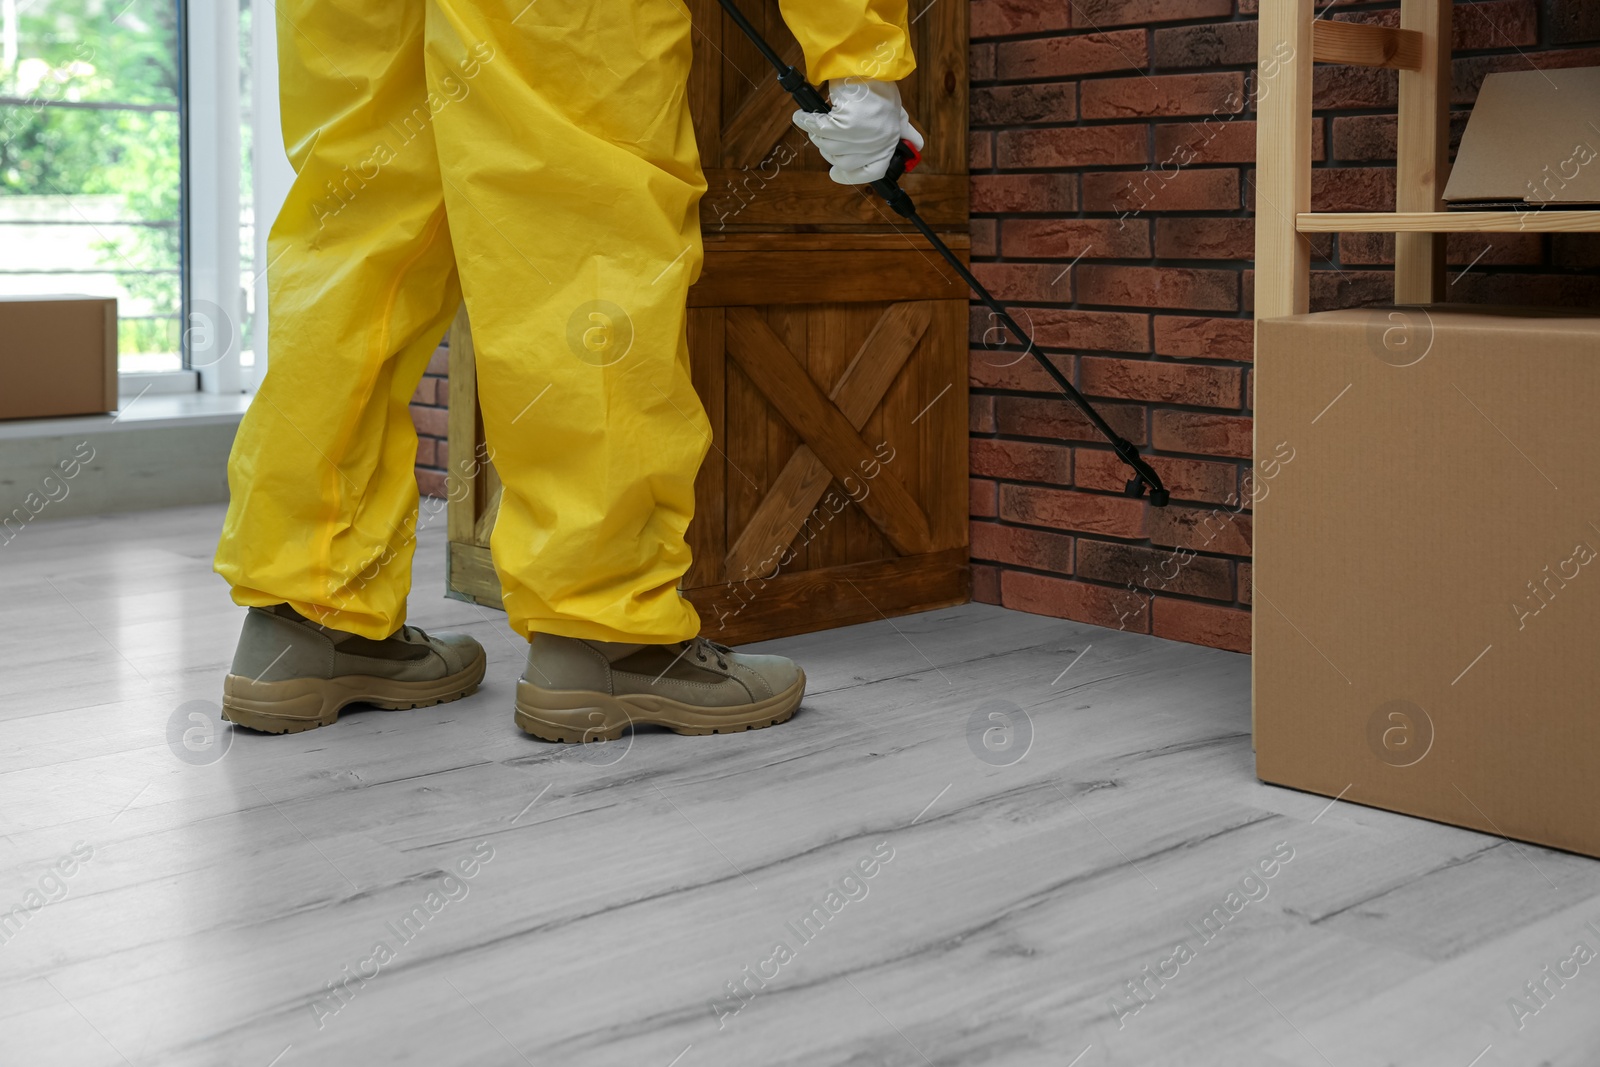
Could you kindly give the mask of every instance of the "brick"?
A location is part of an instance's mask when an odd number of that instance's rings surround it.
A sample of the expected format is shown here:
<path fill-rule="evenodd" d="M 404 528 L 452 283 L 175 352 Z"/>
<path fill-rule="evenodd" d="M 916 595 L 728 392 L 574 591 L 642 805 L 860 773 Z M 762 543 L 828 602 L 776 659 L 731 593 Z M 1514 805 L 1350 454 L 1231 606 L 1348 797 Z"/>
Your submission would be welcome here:
<path fill-rule="evenodd" d="M 969 514 L 973 517 L 995 517 L 998 513 L 998 492 L 996 484 L 992 481 L 976 478 L 969 478 Z"/>
<path fill-rule="evenodd" d="M 1241 218 L 1161 218 L 1156 221 L 1156 254 L 1158 258 L 1254 260 L 1255 255 L 1255 241 L 1254 220 Z"/>
<path fill-rule="evenodd" d="M 1257 23 L 1252 20 L 1204 25 L 1157 29 L 1153 36 L 1152 59 L 1156 67 L 1172 69 L 1229 66 L 1254 66 L 1257 62 Z"/>
<path fill-rule="evenodd" d="M 1252 515 L 1226 507 L 1208 509 L 1173 506 L 1151 510 L 1149 521 L 1149 538 L 1152 544 L 1225 555 L 1249 556 L 1251 551 Z"/>
<path fill-rule="evenodd" d="M 1483 234 L 1448 234 L 1446 240 L 1447 264 L 1464 267 L 1473 263 L 1475 269 L 1499 265 L 1536 265 L 1543 262 L 1544 248 L 1541 235 L 1509 233 Z M 1393 265 L 1395 243 L 1393 234 L 1340 234 L 1339 247 L 1341 265 Z"/>
<path fill-rule="evenodd" d="M 1044 393 L 1059 393 L 1059 388 L 1031 354 L 1024 352 L 1020 347 L 1015 350 L 992 348 L 975 348 L 970 350 L 969 369 L 969 383 L 975 388 Z M 1072 356 L 1044 353 L 1045 358 L 1062 371 L 1070 382 L 1072 378 Z"/>
<path fill-rule="evenodd" d="M 1095 494 L 1052 488 L 1003 484 L 1000 488 L 999 514 L 1001 519 L 1008 522 L 1132 539 L 1142 539 L 1145 535 L 1144 525 L 1147 506 L 1144 501 L 1122 496 Z"/>
<path fill-rule="evenodd" d="M 1335 116 L 1332 128 L 1333 158 L 1344 162 L 1393 161 L 1396 154 L 1397 120 L 1394 115 Z M 1470 113 L 1464 110 L 1451 113 L 1449 142 L 1452 149 L 1459 146 L 1461 136 Z"/>
<path fill-rule="evenodd" d="M 1198 358 L 1243 361 L 1253 361 L 1254 323 L 1249 319 L 1227 319 L 1186 316 L 1156 315 L 1153 320 L 1155 354 L 1178 358 Z"/>
<path fill-rule="evenodd" d="M 1244 111 L 1244 76 L 1236 72 L 1162 75 L 1096 79 L 1083 82 L 1081 88 L 1081 111 L 1084 119 L 1107 119 L 1191 115 L 1227 115 Z"/>
<path fill-rule="evenodd" d="M 974 171 L 992 168 L 994 164 L 994 135 L 986 131 L 974 131 L 969 134 L 969 167 Z"/>
<path fill-rule="evenodd" d="M 448 499 L 448 492 L 445 472 L 436 470 L 418 469 L 415 473 L 420 493 L 425 496 Z"/>
<path fill-rule="evenodd" d="M 1017 571 L 1004 571 L 1001 575 L 1001 603 L 1008 608 L 1138 633 L 1149 633 L 1149 597 L 1144 594 L 1060 578 Z"/>
<path fill-rule="evenodd" d="M 1148 163 L 1148 146 L 1144 125 L 1107 125 L 1051 129 L 1003 131 L 997 135 L 997 161 L 1001 169 L 1133 165 Z"/>
<path fill-rule="evenodd" d="M 1072 484 L 1072 450 L 1064 446 L 1044 443 L 986 439 L 977 439 L 970 442 L 970 469 L 972 474 L 1015 481 L 1039 482 L 1068 487 Z"/>
<path fill-rule="evenodd" d="M 447 378 L 449 369 L 448 363 L 449 355 L 448 346 L 442 345 L 437 347 L 431 357 L 425 373 L 430 376 Z"/>
<path fill-rule="evenodd" d="M 1152 438 L 1155 449 L 1166 451 L 1249 458 L 1252 453 L 1252 420 L 1246 417 L 1181 411 L 1156 411 L 1153 416 Z"/>
<path fill-rule="evenodd" d="M 1390 168 L 1352 167 L 1314 169 L 1312 173 L 1312 210 L 1317 211 L 1337 212 L 1344 211 L 1392 211 L 1395 205 L 1395 171 Z"/>
<path fill-rule="evenodd" d="M 435 438 L 419 436 L 415 466 L 425 468 L 435 468 L 442 467 L 443 463 L 436 459 L 436 446 L 441 443 Z"/>
<path fill-rule="evenodd" d="M 1003 43 L 996 47 L 996 67 L 999 77 L 1006 80 L 1031 80 L 1051 78 L 1076 78 L 1088 74 L 1143 68 L 1147 63 L 1146 35 L 1143 30 L 1127 30 L 1109 33 L 1096 33 Z"/>
<path fill-rule="evenodd" d="M 1452 286 L 1452 300 L 1482 304 L 1544 305 L 1553 307 L 1592 308 L 1600 305 L 1600 276 L 1587 275 L 1517 274 L 1489 274 L 1469 271 Z"/>
<path fill-rule="evenodd" d="M 1109 219 L 1060 219 L 1030 220 L 1008 220 L 1002 223 L 1002 245 L 1007 257 L 1073 259 L 1079 256 L 1087 258 L 1148 258 L 1152 252 L 1148 226 Z"/>
<path fill-rule="evenodd" d="M 1082 350 L 1111 351 L 1143 353 L 1150 351 L 1147 316 L 1135 313 L 1068 309 L 1013 307 L 1010 312 L 1024 328 L 1030 329 L 1037 345 L 1048 348 L 1072 348 Z M 1009 338 L 1009 332 L 998 327 L 990 311 L 983 306 L 974 306 L 970 318 L 969 335 L 975 346 L 996 348 L 1001 338 Z M 1014 353 L 994 356 L 995 361 L 1007 361 Z"/>
<path fill-rule="evenodd" d="M 991 257 L 998 254 L 998 227 L 997 220 L 991 219 L 975 218 L 970 221 L 971 254 L 976 257 Z"/>
<path fill-rule="evenodd" d="M 446 438 L 448 433 L 448 412 L 442 408 L 428 406 L 412 405 L 410 409 L 415 427 L 419 434 L 439 438 Z"/>
<path fill-rule="evenodd" d="M 1242 206 L 1238 170 L 1194 167 L 1180 168 L 1170 163 L 1139 171 L 1093 172 L 1083 175 L 1083 210 L 1090 212 L 1115 212 L 1121 214 L 1151 210 L 1162 211 L 1235 211 Z"/>
<path fill-rule="evenodd" d="M 996 73 L 996 55 L 995 46 L 991 44 L 975 44 L 969 47 L 968 68 L 968 76 L 971 81 L 977 82 L 995 79 Z"/>
<path fill-rule="evenodd" d="M 974 395 L 969 397 L 969 431 L 975 433 L 996 433 L 995 397 Z"/>
<path fill-rule="evenodd" d="M 1125 25 L 1139 25 L 1156 22 L 1228 17 L 1232 12 L 1233 0 L 1072 0 L 1079 25 L 1097 28 Z"/>
<path fill-rule="evenodd" d="M 1028 33 L 1056 31 L 1071 28 L 1070 5 L 1040 2 L 1036 0 L 973 0 L 970 7 L 970 33 L 973 38 L 995 37 Z"/>
<path fill-rule="evenodd" d="M 1349 162 L 1380 161 L 1392 161 L 1396 158 L 1397 120 L 1395 115 L 1363 115 L 1359 116 L 1337 116 L 1332 119 L 1333 157 L 1338 160 Z"/>
<path fill-rule="evenodd" d="M 1600 40 L 1600 10 L 1589 0 L 1544 0 L 1545 15 L 1551 42 L 1557 44 L 1585 43 Z"/>
<path fill-rule="evenodd" d="M 1234 598 L 1232 562 L 1215 557 L 1082 538 L 1078 541 L 1075 573 L 1080 577 L 1126 587 L 1131 583 L 1137 590 L 1159 594 L 1164 592 L 1230 601 Z"/>
<path fill-rule="evenodd" d="M 1070 213 L 1078 210 L 1078 180 L 1075 174 L 1037 174 L 977 175 L 971 180 L 971 210 L 974 214 L 995 213 L 1019 214 L 1026 213 Z"/>
<path fill-rule="evenodd" d="M 1238 467 L 1231 463 L 1154 455 L 1145 457 L 1175 499 L 1219 504 L 1237 500 Z M 1116 454 L 1108 449 L 1077 447 L 1074 456 L 1074 484 L 1080 488 L 1110 492 L 1122 492 L 1131 474 Z"/>
<path fill-rule="evenodd" d="M 1312 311 L 1321 311 L 1364 306 L 1369 304 L 1393 302 L 1393 273 L 1367 271 L 1339 270 L 1313 270 L 1310 285 Z M 1460 298 L 1452 293 L 1452 300 Z"/>
<path fill-rule="evenodd" d="M 1065 263 L 975 262 L 971 268 L 973 273 L 990 292 L 1001 301 L 1013 304 L 1065 303 L 1072 300 L 1072 278 L 1065 272 Z M 986 308 L 979 311 L 987 320 Z M 1018 321 L 1026 325 L 1025 316 Z"/>
<path fill-rule="evenodd" d="M 1001 433 L 1009 436 L 1094 441 L 1103 440 L 1100 433 L 1075 405 L 1063 398 L 1017 397 L 1004 396 L 995 398 L 995 419 Z M 1143 407 L 1117 404 L 1098 404 L 1097 409 L 1113 430 L 1134 444 L 1143 444 L 1146 436 Z"/>
<path fill-rule="evenodd" d="M 1080 388 L 1086 395 L 1164 403 L 1175 403 L 1205 407 L 1239 408 L 1241 393 L 1241 374 L 1237 369 L 1199 364 L 1170 363 L 1110 357 L 1085 356 L 1080 359 Z"/>
<path fill-rule="evenodd" d="M 1318 65 L 1313 70 L 1313 108 L 1319 110 L 1365 108 L 1395 108 L 1398 102 L 1398 79 L 1396 70 L 1342 65 Z"/>
<path fill-rule="evenodd" d="M 1237 566 L 1237 597 L 1240 603 L 1248 605 L 1253 604 L 1253 564 L 1248 562 L 1240 562 Z"/>
<path fill-rule="evenodd" d="M 1152 613 L 1152 633 L 1160 637 L 1247 654 L 1251 651 L 1250 611 L 1164 597 L 1156 597 Z"/>
<path fill-rule="evenodd" d="M 1077 118 L 1077 86 L 1070 83 L 1043 83 L 976 88 L 971 94 L 970 119 L 973 126 L 996 126 L 1068 122 Z"/>
<path fill-rule="evenodd" d="M 1000 579 L 1001 571 L 998 567 L 976 564 L 971 567 L 972 579 L 972 595 L 975 602 L 999 605 L 1001 601 Z"/>
<path fill-rule="evenodd" d="M 1078 301 L 1087 304 L 1206 310 L 1237 310 L 1239 306 L 1239 275 L 1233 271 L 1185 268 L 1082 265 L 1077 270 Z"/>
<path fill-rule="evenodd" d="M 1256 125 L 1254 121 L 1224 116 L 1191 122 L 1159 124 L 1155 126 L 1155 158 L 1165 166 L 1175 165 L 1254 162 L 1256 146 Z M 1313 161 L 1321 162 L 1325 159 L 1323 125 L 1324 119 L 1318 118 L 1313 121 Z"/>
<path fill-rule="evenodd" d="M 971 557 L 975 560 L 983 560 L 1063 574 L 1072 574 L 1074 537 L 1049 531 L 987 523 L 976 522 L 971 524 Z"/>
<path fill-rule="evenodd" d="M 1494 49 L 1535 46 L 1538 42 L 1538 14 L 1536 0 L 1492 0 L 1485 2 L 1453 5 L 1452 46 L 1455 51 Z M 1561 5 L 1576 13 L 1581 6 L 1593 13 L 1592 3 Z M 1585 38 L 1562 39 L 1555 26 L 1554 43 L 1574 43 Z M 1594 35 L 1587 40 L 1600 39 L 1600 17 L 1593 20 Z"/>
<path fill-rule="evenodd" d="M 1553 237 L 1553 261 L 1556 266 L 1572 269 L 1600 270 L 1600 234 L 1560 234 Z"/>

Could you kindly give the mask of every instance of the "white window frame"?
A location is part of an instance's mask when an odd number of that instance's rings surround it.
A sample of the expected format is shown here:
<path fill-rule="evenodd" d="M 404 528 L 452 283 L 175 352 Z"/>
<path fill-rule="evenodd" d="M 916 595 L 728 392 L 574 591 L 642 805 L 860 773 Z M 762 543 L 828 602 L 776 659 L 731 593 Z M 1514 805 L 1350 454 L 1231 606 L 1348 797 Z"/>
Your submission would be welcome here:
<path fill-rule="evenodd" d="M 185 0 L 184 32 L 186 129 L 187 291 L 183 337 L 190 371 L 176 373 L 197 376 L 200 391 L 215 394 L 252 393 L 265 373 L 269 357 L 266 272 L 268 232 L 294 178 L 284 147 L 279 119 L 275 0 L 252 0 L 251 89 L 253 98 L 252 165 L 255 228 L 254 277 L 243 277 L 239 253 L 240 179 L 239 11 L 236 0 Z M 255 366 L 246 368 L 240 363 L 245 285 L 254 291 Z"/>

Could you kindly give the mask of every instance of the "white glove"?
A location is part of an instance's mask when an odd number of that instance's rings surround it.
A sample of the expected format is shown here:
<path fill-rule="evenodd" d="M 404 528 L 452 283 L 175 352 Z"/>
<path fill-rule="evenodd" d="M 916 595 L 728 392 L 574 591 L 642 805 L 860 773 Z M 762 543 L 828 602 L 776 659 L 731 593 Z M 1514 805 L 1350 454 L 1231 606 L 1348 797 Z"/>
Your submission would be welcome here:
<path fill-rule="evenodd" d="M 897 146 L 902 139 L 910 141 L 920 151 L 924 143 L 922 136 L 911 126 L 896 84 L 858 77 L 831 80 L 828 84 L 831 111 L 827 113 L 794 112 L 793 122 L 807 133 L 822 155 L 831 165 L 830 176 L 835 182 L 846 185 L 866 184 L 884 177 Z"/>

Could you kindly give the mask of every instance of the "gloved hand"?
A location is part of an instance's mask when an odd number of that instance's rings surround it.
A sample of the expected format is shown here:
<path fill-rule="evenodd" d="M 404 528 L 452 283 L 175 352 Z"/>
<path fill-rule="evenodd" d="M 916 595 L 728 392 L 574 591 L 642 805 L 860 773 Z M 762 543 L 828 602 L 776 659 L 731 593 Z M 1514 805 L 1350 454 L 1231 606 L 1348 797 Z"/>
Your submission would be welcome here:
<path fill-rule="evenodd" d="M 793 122 L 807 133 L 825 159 L 831 164 L 830 177 L 837 183 L 848 185 L 867 184 L 884 176 L 897 146 L 902 139 L 909 140 L 920 151 L 924 143 L 922 136 L 911 126 L 896 84 L 858 77 L 831 80 L 827 86 L 832 110 L 827 113 L 794 112 Z"/>

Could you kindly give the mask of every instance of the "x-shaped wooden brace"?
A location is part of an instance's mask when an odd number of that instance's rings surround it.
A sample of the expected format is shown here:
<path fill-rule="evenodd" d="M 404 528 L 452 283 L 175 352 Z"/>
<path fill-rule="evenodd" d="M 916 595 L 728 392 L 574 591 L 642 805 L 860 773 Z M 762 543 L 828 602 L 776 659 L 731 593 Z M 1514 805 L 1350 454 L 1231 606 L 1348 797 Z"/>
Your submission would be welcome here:
<path fill-rule="evenodd" d="M 753 307 L 731 307 L 726 312 L 727 351 L 803 440 L 729 551 L 724 562 L 730 580 L 752 579 L 792 542 L 824 494 L 831 479 L 866 481 L 866 471 L 878 470 L 879 460 L 858 432 L 879 404 L 931 323 L 931 309 L 926 302 L 895 303 L 880 317 L 827 397 L 792 353 Z M 897 478 L 884 471 L 870 481 L 867 493 L 855 501 L 900 552 L 909 555 L 931 551 L 931 535 L 926 515 Z"/>

